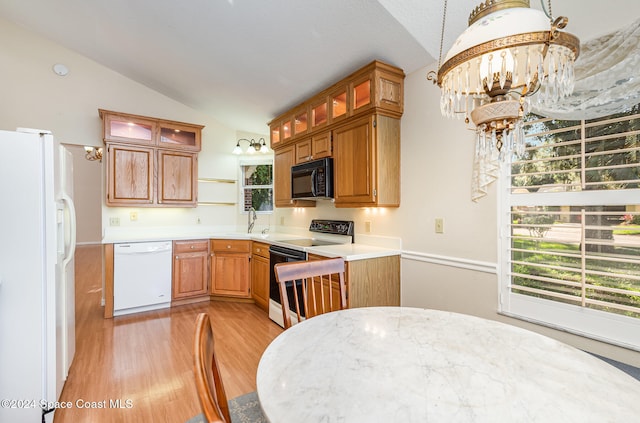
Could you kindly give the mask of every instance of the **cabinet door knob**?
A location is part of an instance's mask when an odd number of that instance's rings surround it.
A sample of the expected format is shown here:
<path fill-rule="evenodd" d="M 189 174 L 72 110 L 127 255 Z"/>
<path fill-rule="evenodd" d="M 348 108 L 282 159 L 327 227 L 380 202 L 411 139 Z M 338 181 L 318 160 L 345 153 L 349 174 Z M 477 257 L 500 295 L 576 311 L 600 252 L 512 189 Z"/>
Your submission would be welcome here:
<path fill-rule="evenodd" d="M 175 258 L 177 261 L 179 258 L 179 256 L 176 255 Z"/>
<path fill-rule="evenodd" d="M 227 249 L 230 249 L 231 247 L 231 245 L 227 245 Z"/>
<path fill-rule="evenodd" d="M 196 247 L 193 245 L 191 245 L 190 248 L 193 249 Z"/>

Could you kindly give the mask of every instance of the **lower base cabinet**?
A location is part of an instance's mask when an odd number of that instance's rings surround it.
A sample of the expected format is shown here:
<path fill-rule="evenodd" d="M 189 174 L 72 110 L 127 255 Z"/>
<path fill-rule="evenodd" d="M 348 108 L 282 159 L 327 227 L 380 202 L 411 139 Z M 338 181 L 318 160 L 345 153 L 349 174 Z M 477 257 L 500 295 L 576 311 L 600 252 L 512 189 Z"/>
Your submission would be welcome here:
<path fill-rule="evenodd" d="M 208 240 L 191 240 L 187 241 L 173 241 L 173 250 L 174 258 L 173 262 L 172 295 L 172 300 L 180 300 L 198 297 L 205 299 L 208 293 L 209 265 L 208 267 L 209 245 Z"/>
<path fill-rule="evenodd" d="M 210 294 L 213 296 L 221 296 L 251 299 L 250 286 L 250 271 L 249 264 L 251 241 L 239 240 L 211 240 L 211 289 Z"/>
<path fill-rule="evenodd" d="M 213 240 L 191 240 L 173 241 L 172 306 L 215 298 L 228 298 L 238 301 L 253 301 L 268 313 L 269 299 L 270 269 L 268 244 L 243 240 L 211 239 Z M 347 304 L 349 308 L 373 306 L 400 306 L 400 256 L 389 256 L 346 262 L 346 270 L 345 281 L 347 289 Z M 105 244 L 103 248 L 104 259 L 105 297 L 104 318 L 113 318 L 113 302 L 114 248 L 113 244 Z M 340 299 L 337 283 L 332 284 L 334 302 Z M 325 259 L 325 257 L 309 254 L 309 260 Z"/>
<path fill-rule="evenodd" d="M 348 308 L 384 306 L 400 306 L 400 255 L 372 258 L 346 262 L 347 300 Z"/>
<path fill-rule="evenodd" d="M 264 243 L 257 242 L 253 242 L 252 246 L 251 267 L 251 295 L 256 304 L 261 308 L 268 312 L 269 304 L 270 263 L 269 250 L 269 245 Z"/>

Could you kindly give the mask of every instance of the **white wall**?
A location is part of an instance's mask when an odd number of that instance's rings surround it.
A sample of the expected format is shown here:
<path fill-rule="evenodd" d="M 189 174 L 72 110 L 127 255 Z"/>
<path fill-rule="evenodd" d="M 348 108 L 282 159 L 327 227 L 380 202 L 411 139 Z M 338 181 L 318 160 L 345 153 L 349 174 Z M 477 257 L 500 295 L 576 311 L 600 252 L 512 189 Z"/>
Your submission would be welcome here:
<path fill-rule="evenodd" d="M 99 64 L 0 18 L 0 65 L 2 69 L 2 101 L 0 107 L 0 128 L 10 130 L 20 127 L 27 127 L 51 130 L 57 139 L 66 144 L 102 146 L 101 121 L 98 114 L 98 108 L 205 125 L 202 150 L 199 156 L 199 177 L 237 179 L 237 156 L 230 154 L 236 142 L 236 130 L 225 126 L 211 117 L 198 112 L 141 85 Z M 238 208 L 231 206 L 210 206 L 193 209 L 133 209 L 104 206 L 103 163 L 78 161 L 82 154 L 79 148 L 74 150 L 76 199 L 78 211 L 78 242 L 100 242 L 103 228 L 107 227 L 110 217 L 119 217 L 122 229 L 146 226 L 174 226 L 195 225 L 198 217 L 202 226 L 228 225 L 235 227 L 239 213 Z M 69 75 L 62 77 L 52 72 L 52 65 L 63 62 L 69 69 Z M 138 219 L 135 223 L 129 220 L 129 211 L 138 211 Z"/>

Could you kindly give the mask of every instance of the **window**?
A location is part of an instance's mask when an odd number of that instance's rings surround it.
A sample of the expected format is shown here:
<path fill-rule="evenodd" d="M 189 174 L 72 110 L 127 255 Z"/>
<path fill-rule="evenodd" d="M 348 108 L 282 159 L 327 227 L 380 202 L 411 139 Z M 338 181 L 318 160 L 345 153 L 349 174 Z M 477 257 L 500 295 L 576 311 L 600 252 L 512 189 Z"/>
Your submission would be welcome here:
<path fill-rule="evenodd" d="M 271 213 L 273 210 L 273 167 L 272 160 L 268 162 L 241 162 L 242 183 L 241 192 L 242 199 L 241 201 L 243 213 L 247 211 L 252 207 L 258 212 L 267 212 Z"/>
<path fill-rule="evenodd" d="M 504 313 L 635 349 L 640 349 L 640 104 L 627 113 L 594 120 L 578 121 L 562 121 L 529 115 L 526 124 L 527 149 L 524 156 L 503 169 L 500 224 L 501 234 L 500 308 Z"/>

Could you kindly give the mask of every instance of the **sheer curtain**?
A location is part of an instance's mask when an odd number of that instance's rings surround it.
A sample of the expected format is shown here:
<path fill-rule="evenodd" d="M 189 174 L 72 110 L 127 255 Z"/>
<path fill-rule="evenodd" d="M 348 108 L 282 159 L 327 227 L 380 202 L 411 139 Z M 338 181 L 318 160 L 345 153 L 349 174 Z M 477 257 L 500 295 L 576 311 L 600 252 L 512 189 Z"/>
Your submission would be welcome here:
<path fill-rule="evenodd" d="M 531 101 L 531 111 L 542 116 L 566 120 L 592 119 L 622 112 L 627 110 L 640 102 L 640 18 L 630 25 L 600 37 L 582 43 L 580 55 L 575 65 L 575 87 L 572 95 L 549 107 L 543 107 L 536 102 L 535 95 Z M 483 155 L 476 144 L 472 185 L 472 200 L 476 201 L 485 196 L 489 185 L 498 177 L 500 165 L 497 154 Z"/>

